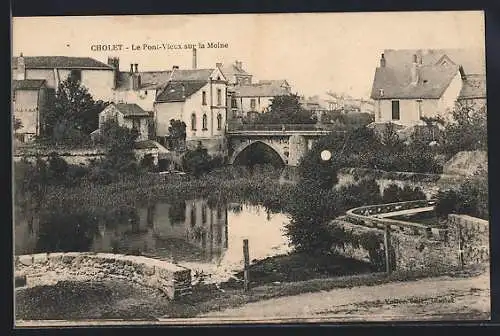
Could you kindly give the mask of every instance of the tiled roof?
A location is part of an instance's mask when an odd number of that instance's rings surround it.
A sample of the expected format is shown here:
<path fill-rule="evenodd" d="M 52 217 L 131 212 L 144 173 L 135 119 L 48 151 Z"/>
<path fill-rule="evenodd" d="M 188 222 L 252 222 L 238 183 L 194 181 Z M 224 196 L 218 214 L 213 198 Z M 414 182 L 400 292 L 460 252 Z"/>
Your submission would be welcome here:
<path fill-rule="evenodd" d="M 40 79 L 27 79 L 25 80 L 13 80 L 12 87 L 13 90 L 37 90 L 41 88 L 45 81 L 46 80 Z"/>
<path fill-rule="evenodd" d="M 237 67 L 235 63 L 228 65 L 222 67 L 221 70 L 223 74 L 227 77 L 234 75 L 240 75 L 251 76 L 251 75 L 247 73 L 244 69 Z"/>
<path fill-rule="evenodd" d="M 465 81 L 463 81 L 463 85 L 461 91 L 459 95 L 459 99 L 486 98 L 486 75 L 467 75 Z"/>
<path fill-rule="evenodd" d="M 145 111 L 139 106 L 137 104 L 133 104 L 117 103 L 119 104 L 114 104 L 117 109 L 125 116 L 123 117 L 148 117 L 149 113 Z"/>
<path fill-rule="evenodd" d="M 384 54 L 386 61 L 386 66 L 390 67 L 399 68 L 403 67 L 406 64 L 411 64 L 413 59 L 413 55 L 416 54 L 422 59 L 422 65 L 435 65 L 446 55 L 453 63 L 459 66 L 462 66 L 466 74 L 485 74 L 486 72 L 484 50 L 476 49 L 467 49 L 400 49 L 399 50 L 389 49 L 384 50 Z"/>
<path fill-rule="evenodd" d="M 258 84 L 266 84 L 270 85 L 279 86 L 285 85 L 283 86 L 289 86 L 288 82 L 286 80 L 282 79 L 283 80 L 259 80 Z"/>
<path fill-rule="evenodd" d="M 163 91 L 157 96 L 156 101 L 161 102 L 182 102 L 186 100 L 190 96 L 198 91 L 207 84 L 207 80 L 203 81 L 175 81 L 169 82 Z"/>
<path fill-rule="evenodd" d="M 170 70 L 166 71 L 159 71 L 139 72 L 141 79 L 141 89 L 156 89 L 164 87 L 167 83 L 170 78 L 171 71 Z M 132 89 L 132 85 L 131 76 L 130 72 L 120 72 L 117 85 L 117 90 L 128 90 Z"/>
<path fill-rule="evenodd" d="M 177 69 L 173 71 L 172 80 L 175 81 L 203 81 L 207 82 L 210 76 L 214 71 L 215 69 Z"/>
<path fill-rule="evenodd" d="M 110 70 L 114 69 L 111 66 L 101 62 L 89 57 L 80 57 L 58 56 L 23 56 L 26 69 L 33 68 L 61 68 L 90 69 L 103 69 Z M 17 68 L 18 61 L 18 57 L 13 57 L 12 62 L 12 67 Z"/>
<path fill-rule="evenodd" d="M 272 97 L 286 95 L 290 94 L 286 89 L 278 85 L 270 84 L 252 84 L 248 85 L 242 85 L 235 87 L 235 96 L 240 97 Z"/>
<path fill-rule="evenodd" d="M 438 50 L 384 50 L 384 57 L 386 60 L 386 66 L 376 68 L 371 96 L 373 99 L 388 98 L 440 98 L 461 67 L 465 74 L 478 73 L 485 73 L 484 68 L 484 54 L 476 50 L 448 49 L 442 49 Z M 418 67 L 419 81 L 415 84 L 411 84 L 411 69 L 413 61 L 413 55 L 417 54 L 421 63 Z M 446 60 L 447 64 L 442 64 L 442 60 Z"/>

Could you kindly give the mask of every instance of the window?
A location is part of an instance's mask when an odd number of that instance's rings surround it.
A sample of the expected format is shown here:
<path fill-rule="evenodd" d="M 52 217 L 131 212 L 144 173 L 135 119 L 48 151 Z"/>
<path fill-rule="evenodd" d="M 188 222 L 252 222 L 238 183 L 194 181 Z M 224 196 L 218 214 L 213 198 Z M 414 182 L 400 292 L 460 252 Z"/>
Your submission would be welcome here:
<path fill-rule="evenodd" d="M 251 99 L 250 104 L 251 109 L 254 110 L 256 107 L 256 101 L 253 97 L 253 99 Z"/>
<path fill-rule="evenodd" d="M 392 101 L 392 120 L 400 120 L 400 110 L 399 101 L 395 100 L 397 101 Z"/>
<path fill-rule="evenodd" d="M 191 226 L 195 226 L 196 224 L 196 213 L 195 208 L 193 203 L 191 209 L 190 214 L 192 215 L 190 216 L 191 218 L 190 217 Z"/>
<path fill-rule="evenodd" d="M 222 91 L 221 89 L 217 89 L 217 104 L 218 106 L 222 105 Z"/>
<path fill-rule="evenodd" d="M 196 131 L 196 114 L 194 113 L 192 113 L 191 118 L 191 129 L 194 131 Z"/>
<path fill-rule="evenodd" d="M 203 115 L 202 124 L 202 128 L 203 130 L 207 130 L 207 115 L 205 114 Z"/>
<path fill-rule="evenodd" d="M 70 75 L 71 78 L 76 81 L 81 81 L 81 70 L 71 70 Z"/>
<path fill-rule="evenodd" d="M 202 105 L 207 105 L 206 100 L 206 92 L 204 91 L 202 91 Z"/>
<path fill-rule="evenodd" d="M 16 100 L 16 92 L 18 91 L 14 90 L 12 96 L 12 101 L 15 102 Z"/>
<path fill-rule="evenodd" d="M 222 115 L 220 114 L 218 114 L 217 119 L 217 130 L 221 130 L 222 126 Z"/>
<path fill-rule="evenodd" d="M 146 89 L 144 92 L 144 93 L 147 97 L 148 92 Z"/>
<path fill-rule="evenodd" d="M 133 129 L 138 130 L 140 129 L 140 119 L 135 119 L 135 117 L 132 121 L 133 127 L 132 125 Z"/>
<path fill-rule="evenodd" d="M 418 99 L 420 100 L 417 100 L 418 113 L 419 119 L 423 117 L 422 104 L 422 100 Z"/>
<path fill-rule="evenodd" d="M 207 221 L 207 208 L 204 204 L 202 207 L 202 222 L 204 225 Z"/>
<path fill-rule="evenodd" d="M 237 99 L 235 98 L 231 98 L 231 107 L 233 108 L 237 108 Z"/>

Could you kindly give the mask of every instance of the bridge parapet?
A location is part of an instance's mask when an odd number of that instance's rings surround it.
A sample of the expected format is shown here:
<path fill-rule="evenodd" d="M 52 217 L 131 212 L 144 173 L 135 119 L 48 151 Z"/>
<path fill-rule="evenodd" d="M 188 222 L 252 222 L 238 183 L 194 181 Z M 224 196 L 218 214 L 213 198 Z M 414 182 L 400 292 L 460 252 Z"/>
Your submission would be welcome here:
<path fill-rule="evenodd" d="M 119 278 L 160 290 L 171 299 L 176 299 L 186 295 L 190 295 L 192 291 L 191 278 L 191 271 L 187 268 L 164 261 L 138 256 L 101 253 L 90 253 L 68 252 L 66 253 L 45 253 L 17 256 L 15 258 L 15 276 L 26 278 L 26 286 L 31 287 L 56 283 L 62 280 L 80 281 L 101 280 L 111 277 Z"/>
<path fill-rule="evenodd" d="M 411 201 L 383 204 L 364 206 L 348 210 L 346 213 L 346 219 L 353 224 L 361 225 L 373 228 L 383 229 L 387 226 L 394 231 L 398 231 L 405 234 L 423 236 L 427 238 L 431 238 L 437 240 L 445 240 L 447 229 L 433 228 L 423 224 L 406 221 L 377 217 L 377 215 L 422 208 L 432 208 L 435 204 L 436 200 L 417 200 L 415 201 Z"/>

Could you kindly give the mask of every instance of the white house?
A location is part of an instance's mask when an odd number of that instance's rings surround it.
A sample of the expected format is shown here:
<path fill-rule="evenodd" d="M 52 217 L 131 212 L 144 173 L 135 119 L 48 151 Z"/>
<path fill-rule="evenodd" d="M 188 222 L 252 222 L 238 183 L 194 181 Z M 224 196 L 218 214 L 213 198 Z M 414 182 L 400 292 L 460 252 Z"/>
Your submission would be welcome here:
<path fill-rule="evenodd" d="M 231 117 L 236 118 L 246 116 L 250 113 L 262 113 L 267 112 L 273 98 L 279 96 L 287 95 L 291 94 L 291 88 L 289 84 L 286 80 L 262 80 L 254 84 L 239 85 L 235 87 L 235 92 L 231 102 L 231 106 L 236 106 L 232 110 L 233 115 Z"/>
<path fill-rule="evenodd" d="M 22 54 L 12 59 L 13 80 L 30 80 L 28 79 L 45 80 L 47 89 L 57 89 L 60 82 L 64 81 L 70 76 L 80 81 L 88 90 L 95 100 L 109 101 L 113 96 L 113 91 L 115 83 L 114 76 L 114 68 L 109 65 L 88 57 L 48 56 L 23 56 Z"/>
<path fill-rule="evenodd" d="M 47 98 L 47 90 L 45 80 L 41 79 L 37 80 L 13 80 L 12 87 L 12 99 L 13 117 L 17 119 L 21 122 L 22 127 L 15 131 L 15 136 L 18 141 L 25 142 L 29 141 L 40 134 L 41 116 L 43 116 Z"/>
<path fill-rule="evenodd" d="M 149 114 L 136 104 L 117 104 L 113 103 L 109 105 L 99 113 L 99 129 L 102 129 L 102 125 L 107 121 L 112 120 L 117 122 L 121 126 L 137 130 L 139 134 L 137 141 L 148 140 L 148 124 Z"/>
<path fill-rule="evenodd" d="M 475 50 L 449 49 L 442 50 L 385 50 L 381 56 L 380 66 L 376 68 L 372 89 L 371 97 L 375 102 L 375 122 L 382 122 L 392 121 L 404 124 L 414 124 L 419 122 L 422 117 L 435 117 L 440 116 L 446 119 L 450 116 L 449 111 L 454 108 L 456 102 L 463 99 L 486 98 L 485 85 L 471 83 L 472 78 L 484 78 L 485 70 L 484 54 Z"/>
<path fill-rule="evenodd" d="M 224 134 L 226 126 L 227 90 L 227 81 L 219 68 L 211 69 L 201 69 L 181 70 L 174 66 L 168 84 L 158 93 L 154 107 L 154 117 L 157 137 L 168 138 L 169 134 L 170 119 L 181 120 L 186 123 L 186 143 L 188 147 L 193 147 L 201 143 L 212 154 L 224 154 L 226 149 Z"/>

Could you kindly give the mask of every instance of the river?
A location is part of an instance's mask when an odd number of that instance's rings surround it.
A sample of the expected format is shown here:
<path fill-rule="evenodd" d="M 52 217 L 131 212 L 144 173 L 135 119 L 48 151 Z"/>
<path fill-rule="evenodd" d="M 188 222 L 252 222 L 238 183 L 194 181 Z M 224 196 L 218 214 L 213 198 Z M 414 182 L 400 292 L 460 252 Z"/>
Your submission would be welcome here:
<path fill-rule="evenodd" d="M 210 204 L 206 199 L 201 198 L 177 202 L 173 204 L 160 200 L 152 204 L 134 209 L 123 215 L 117 226 L 116 221 L 84 221 L 80 218 L 58 222 L 54 221 L 49 222 L 37 220 L 30 221 L 20 215 L 15 221 L 15 254 L 63 251 L 87 251 L 141 255 L 175 262 L 191 269 L 195 277 L 202 276 L 206 282 L 220 282 L 226 280 L 243 267 L 243 239 L 249 239 L 250 259 L 260 259 L 289 252 L 288 240 L 284 233 L 284 226 L 288 221 L 287 215 L 280 213 L 269 213 L 264 207 L 233 203 Z"/>

